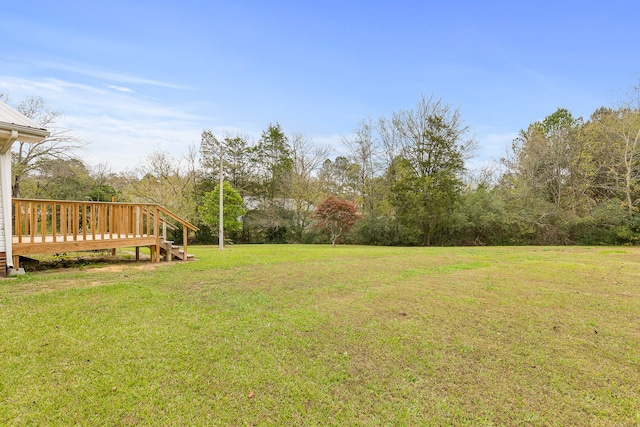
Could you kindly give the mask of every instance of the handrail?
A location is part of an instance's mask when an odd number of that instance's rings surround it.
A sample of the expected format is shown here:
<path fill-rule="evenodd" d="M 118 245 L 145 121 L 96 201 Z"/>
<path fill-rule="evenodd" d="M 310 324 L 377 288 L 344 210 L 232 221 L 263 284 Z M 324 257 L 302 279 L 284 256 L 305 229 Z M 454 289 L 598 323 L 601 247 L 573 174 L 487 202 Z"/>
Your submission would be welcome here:
<path fill-rule="evenodd" d="M 139 203 L 133 202 L 117 202 L 95 201 L 89 200 L 85 201 L 75 200 L 67 200 L 45 199 L 23 198 L 12 198 L 13 201 L 31 202 L 44 203 L 51 203 L 78 204 L 85 204 L 108 205 L 138 206 L 148 206 L 150 207 L 157 206 L 156 204 L 143 202 Z"/>
<path fill-rule="evenodd" d="M 193 231 L 199 231 L 199 228 L 194 225 L 190 223 L 186 220 L 174 214 L 162 206 L 156 205 L 159 211 L 174 219 Z"/>
<path fill-rule="evenodd" d="M 163 220 L 160 221 L 163 223 L 163 227 L 166 227 L 174 231 L 178 229 L 178 227 L 170 223 L 163 219 Z"/>
<path fill-rule="evenodd" d="M 118 202 L 88 201 L 61 200 L 45 199 L 15 198 L 12 198 L 13 201 L 55 204 L 71 204 L 80 205 L 85 204 L 111 206 L 109 205 L 126 206 L 137 206 L 151 208 L 152 213 L 157 207 L 158 211 L 172 218 L 193 231 L 199 231 L 199 228 L 188 221 L 173 213 L 167 209 L 160 205 L 149 203 Z"/>

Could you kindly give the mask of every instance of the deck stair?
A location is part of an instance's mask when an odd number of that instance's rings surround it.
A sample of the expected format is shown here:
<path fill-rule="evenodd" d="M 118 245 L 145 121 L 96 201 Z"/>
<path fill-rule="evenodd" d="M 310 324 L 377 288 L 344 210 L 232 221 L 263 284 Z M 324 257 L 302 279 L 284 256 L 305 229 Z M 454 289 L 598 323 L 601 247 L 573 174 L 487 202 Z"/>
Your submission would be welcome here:
<path fill-rule="evenodd" d="M 166 261 L 172 261 L 173 259 L 186 260 L 193 260 L 195 257 L 191 254 L 186 254 L 185 256 L 185 251 L 179 248 L 179 246 L 175 245 L 173 241 L 163 240 L 160 246 L 160 255 L 163 256 Z"/>

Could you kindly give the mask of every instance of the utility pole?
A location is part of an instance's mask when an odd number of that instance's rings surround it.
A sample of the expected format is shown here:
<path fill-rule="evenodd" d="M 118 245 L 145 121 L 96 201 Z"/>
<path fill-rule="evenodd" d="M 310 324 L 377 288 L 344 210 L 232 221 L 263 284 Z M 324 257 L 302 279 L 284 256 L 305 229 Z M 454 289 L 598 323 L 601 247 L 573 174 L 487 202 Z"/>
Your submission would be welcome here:
<path fill-rule="evenodd" d="M 219 181 L 219 249 L 221 252 L 224 248 L 224 229 L 223 222 L 224 218 L 223 211 L 223 151 L 222 141 L 219 141 L 220 145 L 220 158 Z"/>

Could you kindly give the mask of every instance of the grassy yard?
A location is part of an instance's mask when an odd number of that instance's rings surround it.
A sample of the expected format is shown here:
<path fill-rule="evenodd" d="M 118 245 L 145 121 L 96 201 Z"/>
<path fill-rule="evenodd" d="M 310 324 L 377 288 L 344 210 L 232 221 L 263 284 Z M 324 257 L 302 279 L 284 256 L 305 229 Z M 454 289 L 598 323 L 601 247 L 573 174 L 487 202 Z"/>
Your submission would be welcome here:
<path fill-rule="evenodd" d="M 0 425 L 15 426 L 183 426 L 324 425 L 395 426 L 640 426 L 640 249 L 580 247 L 540 248 L 399 248 L 264 245 L 231 247 L 221 253 L 214 247 L 191 247 L 199 261 L 160 265 L 145 263 L 39 272 L 0 281 Z"/>

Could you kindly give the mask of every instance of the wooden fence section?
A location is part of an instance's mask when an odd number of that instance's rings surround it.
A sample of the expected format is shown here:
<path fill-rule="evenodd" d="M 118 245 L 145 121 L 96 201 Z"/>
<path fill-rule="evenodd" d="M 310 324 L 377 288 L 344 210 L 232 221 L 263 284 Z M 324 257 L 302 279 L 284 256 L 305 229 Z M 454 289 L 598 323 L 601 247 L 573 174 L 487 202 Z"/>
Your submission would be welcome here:
<path fill-rule="evenodd" d="M 183 226 L 183 243 L 185 255 L 187 250 L 187 238 L 188 230 L 199 230 L 195 226 L 160 206 L 152 204 L 103 202 L 86 202 L 28 199 L 13 199 L 13 256 L 47 253 L 104 249 L 132 246 L 138 248 L 144 246 L 150 247 L 152 261 L 156 262 L 160 260 L 160 249 L 166 238 L 166 225 L 168 221 L 177 222 Z"/>

